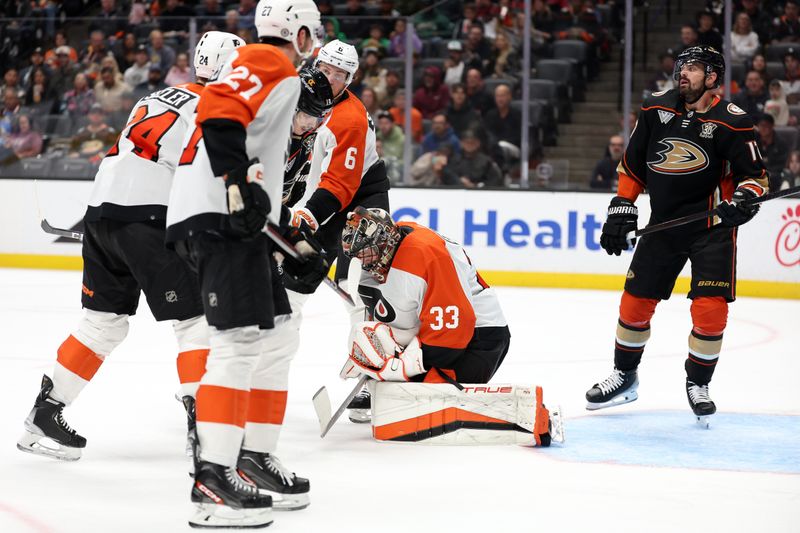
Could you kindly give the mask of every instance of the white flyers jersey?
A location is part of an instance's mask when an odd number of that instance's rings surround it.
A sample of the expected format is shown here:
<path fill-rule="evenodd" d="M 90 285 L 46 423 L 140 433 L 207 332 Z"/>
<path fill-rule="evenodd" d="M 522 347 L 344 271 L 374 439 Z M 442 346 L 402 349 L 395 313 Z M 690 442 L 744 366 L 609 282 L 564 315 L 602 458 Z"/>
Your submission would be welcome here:
<path fill-rule="evenodd" d="M 249 158 L 258 158 L 264 167 L 264 186 L 272 204 L 269 221 L 279 224 L 283 180 L 292 122 L 300 92 L 300 82 L 295 68 L 283 52 L 271 45 L 252 44 L 236 49 L 221 68 L 216 80 L 205 87 L 197 109 L 196 126 L 188 131 L 184 140 L 184 147 L 174 179 L 167 216 L 167 242 L 183 240 L 196 231 L 219 231 L 229 228 L 226 189 L 222 176 L 214 176 L 200 125 L 209 119 L 225 119 L 239 122 L 246 129 L 246 151 Z"/>
<path fill-rule="evenodd" d="M 193 82 L 157 91 L 139 100 L 132 110 L 127 123 L 116 143 L 108 152 L 99 167 L 88 204 L 86 220 L 105 218 L 126 221 L 165 220 L 173 175 L 182 151 L 185 133 L 193 128 L 195 111 L 203 87 Z"/>
<path fill-rule="evenodd" d="M 362 185 L 362 179 L 379 159 L 376 149 L 376 138 L 373 124 L 364 106 L 358 98 L 346 90 L 344 96 L 335 104 L 326 120 L 318 130 L 313 149 L 311 166 L 306 192 L 296 207 L 302 207 L 310 210 L 320 224 L 349 205 Z"/>
<path fill-rule="evenodd" d="M 358 295 L 374 319 L 392 326 L 398 342 L 404 346 L 417 335 L 424 350 L 463 350 L 470 342 L 477 327 L 505 327 L 507 323 L 494 290 L 486 284 L 470 261 L 461 245 L 446 239 L 429 228 L 410 222 L 401 222 L 397 225 L 406 233 L 393 259 L 385 283 L 379 284 L 366 272 L 358 273 L 355 269 L 361 270 L 359 261 L 353 259 L 348 276 L 359 280 Z"/>

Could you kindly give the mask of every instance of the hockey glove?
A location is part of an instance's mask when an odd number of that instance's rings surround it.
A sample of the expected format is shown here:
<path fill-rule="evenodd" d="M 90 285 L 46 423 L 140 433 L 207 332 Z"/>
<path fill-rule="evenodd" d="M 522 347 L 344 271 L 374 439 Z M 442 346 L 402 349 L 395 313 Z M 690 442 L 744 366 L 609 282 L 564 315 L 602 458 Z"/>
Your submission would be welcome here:
<path fill-rule="evenodd" d="M 255 158 L 248 162 L 228 172 L 224 177 L 227 193 L 227 201 L 231 226 L 234 231 L 246 237 L 255 237 L 263 230 L 270 210 L 270 200 L 263 186 L 263 165 Z"/>
<path fill-rule="evenodd" d="M 629 243 L 626 238 L 627 233 L 637 230 L 638 210 L 632 202 L 624 197 L 617 196 L 612 199 L 608 208 L 607 219 L 603 226 L 600 241 L 601 246 L 609 255 L 613 254 L 619 256 L 623 250 L 626 250 L 635 245 L 636 240 L 635 238 Z"/>
<path fill-rule="evenodd" d="M 408 345 L 404 347 L 398 344 L 394 337 L 391 327 L 384 323 L 378 322 L 361 322 L 354 326 L 348 364 L 343 371 L 349 373 L 354 370 L 380 381 L 409 381 L 411 377 L 425 373 L 422 350 L 418 338 L 414 337 Z"/>
<path fill-rule="evenodd" d="M 722 224 L 728 227 L 735 227 L 743 224 L 751 220 L 760 209 L 760 205 L 747 203 L 759 196 L 749 188 L 739 187 L 734 192 L 731 201 L 724 201 L 717 206 L 716 210 Z"/>
<path fill-rule="evenodd" d="M 302 208 L 292 209 L 292 217 L 289 223 L 291 226 L 298 227 L 305 224 L 314 232 L 318 229 L 319 225 L 314 215 L 310 210 Z"/>
<path fill-rule="evenodd" d="M 330 267 L 324 256 L 324 251 L 321 245 L 316 241 L 307 225 L 303 224 L 300 228 L 291 227 L 285 232 L 285 237 L 298 251 L 306 260 L 302 261 L 288 256 L 284 257 L 282 265 L 284 276 L 284 286 L 288 289 L 303 294 L 312 294 L 328 273 Z"/>

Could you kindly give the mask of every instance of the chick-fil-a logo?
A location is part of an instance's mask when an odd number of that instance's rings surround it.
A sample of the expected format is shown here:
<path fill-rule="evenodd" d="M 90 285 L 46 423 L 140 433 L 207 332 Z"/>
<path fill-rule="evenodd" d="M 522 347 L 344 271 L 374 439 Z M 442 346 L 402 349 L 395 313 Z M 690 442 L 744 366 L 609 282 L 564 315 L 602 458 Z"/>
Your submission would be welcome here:
<path fill-rule="evenodd" d="M 779 233 L 775 245 L 775 252 L 778 262 L 782 265 L 788 267 L 792 267 L 800 264 L 800 204 L 793 209 L 790 207 L 786 209 L 786 213 L 781 215 L 781 218 L 786 221 Z"/>

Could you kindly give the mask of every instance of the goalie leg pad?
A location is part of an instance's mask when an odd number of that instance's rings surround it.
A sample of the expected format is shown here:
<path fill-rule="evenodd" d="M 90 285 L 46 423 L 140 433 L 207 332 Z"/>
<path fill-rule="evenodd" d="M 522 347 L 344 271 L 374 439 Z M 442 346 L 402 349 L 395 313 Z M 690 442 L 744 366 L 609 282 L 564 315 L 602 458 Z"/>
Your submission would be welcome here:
<path fill-rule="evenodd" d="M 552 440 L 559 440 L 563 434 L 560 423 L 560 415 L 555 421 L 559 436 L 551 435 L 551 413 L 544 405 L 542 388 L 537 386 L 466 384 L 461 391 L 449 384 L 370 382 L 369 386 L 372 397 L 372 416 L 373 438 L 382 441 L 409 442 L 454 445 L 515 444 L 530 446 L 548 446 Z"/>

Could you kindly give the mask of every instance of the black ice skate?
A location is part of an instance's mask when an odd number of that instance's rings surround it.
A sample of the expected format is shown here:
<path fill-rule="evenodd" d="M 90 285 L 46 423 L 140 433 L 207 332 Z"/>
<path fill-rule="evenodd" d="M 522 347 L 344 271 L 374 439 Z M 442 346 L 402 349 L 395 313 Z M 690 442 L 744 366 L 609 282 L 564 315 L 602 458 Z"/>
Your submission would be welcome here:
<path fill-rule="evenodd" d="M 187 440 L 185 450 L 186 457 L 194 457 L 194 445 L 197 439 L 196 428 L 196 414 L 195 399 L 191 396 L 187 395 L 180 398 L 185 408 L 187 417 Z"/>
<path fill-rule="evenodd" d="M 708 385 L 698 385 L 691 381 L 687 377 L 686 384 L 686 391 L 689 404 L 695 415 L 699 425 L 707 429 L 710 427 L 710 416 L 716 413 L 716 406 L 709 396 Z"/>
<path fill-rule="evenodd" d="M 191 495 L 191 500 L 196 510 L 189 520 L 189 526 L 196 528 L 234 528 L 238 529 L 266 527 L 272 523 L 272 501 L 269 495 L 261 495 L 256 487 L 239 476 L 236 469 L 200 460 L 195 465 L 196 473 Z"/>
<path fill-rule="evenodd" d="M 348 417 L 352 423 L 371 423 L 371 396 L 366 386 L 364 386 L 360 392 L 355 396 L 347 406 L 348 412 Z"/>
<path fill-rule="evenodd" d="M 637 391 L 639 383 L 637 370 L 623 372 L 615 368 L 610 376 L 601 382 L 595 384 L 592 388 L 587 391 L 586 396 L 587 403 L 586 410 L 595 410 L 631 402 L 639 398 Z"/>
<path fill-rule="evenodd" d="M 86 439 L 71 429 L 62 416 L 62 411 L 65 405 L 53 399 L 50 395 L 53 388 L 53 381 L 45 374 L 42 380 L 40 392 L 35 401 L 33 408 L 24 423 L 25 431 L 17 444 L 17 449 L 26 452 L 55 458 L 60 460 L 75 461 L 81 457 L 81 449 L 86 446 Z"/>
<path fill-rule="evenodd" d="M 310 483 L 308 479 L 296 476 L 293 472 L 288 471 L 274 455 L 246 450 L 242 450 L 237 464 L 239 473 L 244 479 L 251 482 L 257 486 L 260 494 L 267 494 L 272 496 L 274 510 L 298 510 L 310 506 Z"/>

